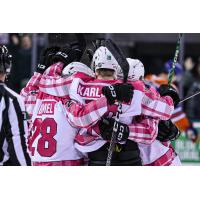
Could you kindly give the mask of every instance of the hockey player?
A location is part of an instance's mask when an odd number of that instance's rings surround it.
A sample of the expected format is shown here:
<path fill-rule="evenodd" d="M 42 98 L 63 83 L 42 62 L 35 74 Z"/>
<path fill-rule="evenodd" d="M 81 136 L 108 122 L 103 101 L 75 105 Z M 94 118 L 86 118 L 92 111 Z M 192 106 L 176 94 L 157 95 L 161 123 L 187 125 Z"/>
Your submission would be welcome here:
<path fill-rule="evenodd" d="M 88 109 L 86 113 L 82 105 L 89 102 L 89 101 L 97 99 L 101 96 L 101 90 L 103 86 L 108 85 L 112 83 L 116 83 L 115 79 L 116 71 L 116 61 L 112 58 L 112 54 L 104 47 L 100 47 L 94 54 L 92 64 L 95 69 L 97 79 L 93 79 L 83 76 L 80 74 L 75 77 L 71 85 L 74 90 L 71 90 L 70 95 L 71 98 L 82 104 L 77 104 L 73 101 L 71 101 L 68 109 L 69 112 L 68 117 L 72 124 L 78 127 L 85 127 L 88 129 L 82 129 L 76 138 L 76 147 L 83 152 L 89 152 L 88 155 L 90 159 L 90 165 L 105 165 L 105 159 L 106 161 L 108 143 L 106 143 L 106 140 L 102 140 L 94 129 L 88 128 L 91 124 L 93 117 L 95 117 L 95 111 L 94 114 L 89 113 Z M 148 118 L 143 125 L 143 123 L 133 123 L 133 127 L 126 125 L 129 116 L 128 124 L 131 124 L 132 120 L 132 116 L 141 115 L 141 110 L 146 115 L 150 115 L 153 117 L 165 120 L 169 118 L 173 110 L 173 105 L 171 97 L 160 97 L 160 99 L 151 92 L 146 91 L 141 83 L 134 83 L 135 89 L 134 91 L 135 99 L 134 101 L 134 95 L 130 106 L 124 105 L 126 112 L 125 118 L 121 115 L 121 120 L 123 123 L 123 117 L 125 124 L 121 123 L 118 125 L 125 130 L 123 134 L 124 136 L 123 141 L 127 139 L 128 134 L 133 141 L 146 143 L 149 141 L 153 142 L 157 135 L 157 124 L 153 123 L 148 123 Z M 113 165 L 134 165 L 138 164 L 134 158 L 139 152 L 134 142 L 129 140 L 126 145 L 122 146 L 121 157 L 118 153 L 118 160 L 114 160 Z M 112 90 L 108 87 L 104 87 L 102 91 L 111 105 L 117 99 L 111 96 Z M 151 127 L 154 132 L 148 133 L 148 127 Z M 119 89 L 114 85 L 115 93 Z M 150 139 L 153 133 L 154 135 L 154 139 Z M 128 107 L 133 107 L 129 111 Z M 101 159 L 97 156 L 101 154 Z M 130 157 L 126 157 L 125 155 L 131 155 Z M 120 95 L 120 91 L 117 96 Z M 142 98 L 142 104 L 140 103 Z M 127 162 L 128 159 L 131 162 Z"/>
<path fill-rule="evenodd" d="M 158 123 L 158 135 L 156 139 L 153 143 L 149 145 L 138 143 L 139 146 L 143 163 L 144 165 L 157 166 L 182 165 L 179 158 L 171 145 L 170 140 L 175 140 L 180 134 L 180 132 L 178 128 L 169 120 L 165 121 L 157 119 Z M 130 67 L 128 79 L 132 81 L 138 80 L 144 80 L 144 67 L 139 60 L 135 59 L 132 59 L 128 58 L 129 65 Z M 175 101 L 174 100 L 175 104 L 177 104 L 179 100 L 178 95 L 177 97 L 176 92 L 172 86 L 169 90 L 168 86 L 162 85 L 159 90 L 162 97 L 168 95 L 173 97 Z M 145 83 L 147 88 L 152 92 L 158 95 L 158 93 L 152 86 L 152 85 Z M 141 123 L 143 121 L 143 117 L 141 115 L 140 117 L 135 119 L 137 121 Z M 119 78 L 122 78 L 122 72 L 119 72 L 118 75 Z M 150 122 L 153 118 L 149 118 Z"/>
<path fill-rule="evenodd" d="M 56 46 L 54 46 L 46 49 L 41 53 L 40 60 L 35 72 L 34 73 L 34 74 L 29 81 L 25 87 L 21 90 L 20 94 L 24 99 L 25 106 L 26 108 L 26 112 L 28 113 L 29 119 L 31 119 L 34 107 L 36 103 L 38 92 L 39 94 L 39 83 L 42 76 L 46 69 L 53 64 L 52 60 L 52 56 L 53 56 L 59 51 L 60 47 Z"/>
<path fill-rule="evenodd" d="M 67 122 L 65 106 L 66 101 L 69 100 L 68 95 L 60 96 L 55 96 L 59 91 L 61 94 L 64 88 L 64 91 L 68 91 L 68 85 L 73 78 L 66 76 L 71 74 L 66 72 L 65 77 L 61 78 L 61 74 L 63 67 L 73 61 L 79 60 L 81 51 L 76 48 L 68 47 L 66 48 L 62 48 L 56 54 L 53 58 L 54 65 L 48 68 L 42 76 L 39 83 L 39 92 L 37 96 L 36 104 L 33 111 L 31 131 L 32 131 L 32 135 L 30 140 L 30 144 L 31 156 L 33 161 L 33 165 L 46 166 L 65 165 L 69 166 L 76 165 L 83 165 L 83 155 L 74 148 L 74 138 L 77 132 L 78 131 L 74 128 Z M 86 73 L 91 71 L 88 67 L 83 65 L 80 66 L 80 70 L 83 68 L 87 68 Z M 70 67 L 72 73 L 73 63 L 67 67 Z M 56 71 L 59 74 L 55 74 Z"/>
<path fill-rule="evenodd" d="M 58 77 L 54 75 L 49 81 L 45 81 L 48 80 L 45 78 L 43 82 L 43 78 L 41 79 L 40 90 L 47 92 L 47 89 L 52 95 L 54 91 L 55 93 L 55 95 L 65 96 L 69 95 L 67 94 L 68 90 L 68 84 L 70 81 L 66 79 L 62 80 L 64 79 Z M 92 106 L 95 110 L 95 115 L 93 115 L 93 121 L 98 115 L 98 121 L 102 115 L 106 112 L 108 107 L 106 98 L 104 97 L 105 98 L 100 98 L 99 104 L 95 104 L 97 103 L 94 101 L 90 105 L 89 110 Z M 132 88 L 130 88 L 131 90 L 126 91 L 127 95 L 128 95 L 128 100 L 127 99 L 127 97 L 125 95 L 119 100 L 123 100 L 127 101 L 131 98 L 129 97 L 132 90 Z M 74 65 L 72 64 L 71 63 L 71 67 L 66 70 L 64 68 L 63 72 L 66 76 L 66 72 L 68 74 L 70 74 L 74 71 L 72 67 Z M 59 75 L 59 68 L 55 66 L 53 66 L 48 69 L 58 73 Z M 80 70 L 80 68 L 77 64 L 79 63 L 74 63 L 76 67 Z M 55 80 L 54 84 L 55 87 L 53 87 L 52 80 L 53 79 Z M 92 76 L 87 76 L 88 79 L 92 78 L 90 77 Z M 57 83 L 60 82 L 60 85 Z M 51 84 L 47 84 L 50 83 L 51 81 Z M 51 75 L 53 74 L 51 73 L 50 73 Z M 57 85 L 57 87 L 56 87 L 55 85 Z M 144 127 L 147 128 L 149 127 Z M 116 65 L 115 67 L 117 67 Z M 48 85 L 48 89 L 47 87 Z M 99 111 L 98 109 L 99 107 Z M 149 137 L 148 139 L 150 139 Z M 83 73 L 82 74 L 83 76 Z"/>
<path fill-rule="evenodd" d="M 147 137 L 149 132 L 151 133 L 149 134 L 151 137 L 151 134 L 155 135 L 157 129 L 155 123 L 152 123 L 152 121 L 148 119 L 147 119 L 142 123 L 137 123 L 137 126 L 134 124 L 129 135 L 131 139 L 131 134 L 133 134 L 132 139 L 140 142 L 147 143 L 151 143 L 153 140 L 149 137 Z M 79 115 L 81 114 L 83 119 L 87 119 L 87 120 L 83 120 L 80 118 L 76 118 L 76 124 L 80 122 L 82 122 L 79 127 L 86 126 L 86 121 L 88 121 L 88 119 L 90 119 L 94 121 L 101 115 L 103 110 L 104 110 L 105 113 L 105 108 L 100 108 L 99 110 L 99 106 L 98 104 L 94 104 L 95 101 L 93 101 L 93 106 L 90 106 L 89 108 L 89 104 L 87 104 L 88 106 L 85 113 L 83 109 L 79 107 L 76 107 L 76 109 L 74 109 Z M 96 140 L 100 140 L 100 139 L 99 135 L 94 135 L 87 136 L 79 134 L 77 138 L 78 138 L 79 143 L 82 143 L 82 145 L 86 145 L 87 143 L 87 147 L 85 148 L 88 148 L 88 144 L 94 143 L 94 138 L 96 138 Z M 56 89 L 58 95 L 59 94 L 63 95 L 65 94 L 67 90 L 62 90 L 61 87 Z M 100 98 L 102 104 L 101 105 L 105 104 L 104 98 Z M 65 82 L 60 81 L 61 85 L 65 86 L 66 80 Z M 91 108 L 93 108 L 93 112 L 89 113 L 91 114 L 89 115 L 88 111 L 91 111 Z M 85 118 L 84 114 L 88 114 L 88 116 L 89 117 Z M 161 115 L 156 115 L 160 117 L 165 114 L 164 113 L 162 114 L 161 112 Z M 165 116 L 163 116 L 163 119 L 167 117 Z M 88 80 L 92 78 L 86 77 L 88 78 Z M 56 84 L 57 78 L 54 85 Z M 73 102 L 69 103 L 72 104 L 73 104 Z M 142 136 L 143 136 L 143 138 L 139 137 Z M 94 92 L 95 91 L 91 92 L 94 93 Z M 105 141 L 102 142 L 105 143 Z M 105 150 L 104 153 L 106 153 Z M 156 112 L 156 107 L 155 110 Z M 149 122 L 151 123 L 146 123 Z M 90 130 L 91 132 L 91 127 Z M 93 133 L 95 132 L 94 130 Z M 101 114 L 100 112 L 101 110 Z"/>
<path fill-rule="evenodd" d="M 191 138 L 192 141 L 195 142 L 198 140 L 198 133 L 196 129 L 194 128 L 183 110 L 182 105 L 177 105 L 175 108 L 174 112 L 171 119 L 174 124 L 180 129 L 180 131 L 185 132 L 189 139 Z M 149 81 L 154 84 L 157 88 L 162 84 L 168 84 L 168 74 L 172 66 L 172 60 L 168 60 L 164 65 L 164 69 L 163 72 L 158 75 L 159 76 L 148 74 L 145 78 L 145 80 Z M 175 75 L 173 81 L 173 87 L 179 89 L 179 83 L 181 75 L 183 71 L 182 66 L 178 63 L 176 63 L 175 66 Z"/>
<path fill-rule="evenodd" d="M 140 141 L 138 144 L 143 165 L 158 166 L 181 165 L 179 157 L 176 154 L 169 141 L 173 139 L 176 139 L 180 132 L 174 124 L 170 120 L 166 121 L 159 121 L 159 119 L 153 119 L 152 117 L 142 116 L 138 116 L 133 119 L 137 128 L 142 124 L 146 124 L 148 126 L 147 122 L 150 124 L 157 122 L 158 128 L 158 134 L 157 139 L 150 144 L 142 144 Z M 129 63 L 130 67 L 128 79 L 131 81 L 143 80 L 144 76 L 144 68 L 142 64 L 139 60 L 127 59 Z M 114 122 L 113 118 L 107 119 L 102 120 L 99 124 L 100 134 L 105 140 L 110 140 Z M 149 90 L 156 95 L 159 96 L 158 92 L 154 88 L 147 86 L 148 90 Z M 99 155 L 103 153 L 102 149 L 99 149 L 97 155 L 99 159 Z M 177 92 L 170 91 L 168 95 L 173 95 L 174 96 Z M 122 78 L 122 72 L 117 73 L 119 78 Z M 91 156 L 95 156 L 95 152 L 93 152 Z"/>
<path fill-rule="evenodd" d="M 59 51 L 60 47 L 56 46 L 55 46 L 47 48 L 43 51 L 42 52 L 40 56 L 40 60 L 35 72 L 34 73 L 34 74 L 29 81 L 25 87 L 21 90 L 20 94 L 23 98 L 26 110 L 26 114 L 28 121 L 29 128 L 30 130 L 31 121 L 33 112 L 36 102 L 39 91 L 39 83 L 42 76 L 44 72 L 49 66 L 53 64 L 52 60 L 52 56 L 53 56 Z M 28 148 L 30 148 L 30 144 L 29 146 L 31 134 L 29 130 L 28 141 Z"/>

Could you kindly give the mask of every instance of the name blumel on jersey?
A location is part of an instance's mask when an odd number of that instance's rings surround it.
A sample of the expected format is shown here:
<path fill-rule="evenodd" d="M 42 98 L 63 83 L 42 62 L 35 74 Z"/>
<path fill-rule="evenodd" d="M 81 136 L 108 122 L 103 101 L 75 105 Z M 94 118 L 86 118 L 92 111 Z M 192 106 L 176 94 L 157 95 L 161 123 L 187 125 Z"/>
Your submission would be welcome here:
<path fill-rule="evenodd" d="M 33 123 L 31 128 L 32 136 L 30 140 L 30 148 L 32 159 L 32 161 L 37 162 L 46 162 L 68 160 L 76 160 L 82 158 L 82 156 L 74 147 L 74 140 L 77 130 L 70 125 L 67 120 L 66 116 L 66 112 L 61 100 L 60 102 L 52 99 L 48 99 L 42 100 L 38 99 L 34 110 L 33 117 Z"/>

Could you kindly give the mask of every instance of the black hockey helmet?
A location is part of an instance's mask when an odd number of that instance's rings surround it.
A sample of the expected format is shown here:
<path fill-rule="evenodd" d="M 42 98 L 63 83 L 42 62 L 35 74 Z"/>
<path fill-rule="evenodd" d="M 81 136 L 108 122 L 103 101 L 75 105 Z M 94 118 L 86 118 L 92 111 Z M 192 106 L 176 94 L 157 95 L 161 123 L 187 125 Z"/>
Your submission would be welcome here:
<path fill-rule="evenodd" d="M 9 74 L 12 66 L 12 55 L 9 54 L 8 51 L 7 47 L 4 45 L 2 46 L 0 46 L 0 73 L 7 74 Z"/>

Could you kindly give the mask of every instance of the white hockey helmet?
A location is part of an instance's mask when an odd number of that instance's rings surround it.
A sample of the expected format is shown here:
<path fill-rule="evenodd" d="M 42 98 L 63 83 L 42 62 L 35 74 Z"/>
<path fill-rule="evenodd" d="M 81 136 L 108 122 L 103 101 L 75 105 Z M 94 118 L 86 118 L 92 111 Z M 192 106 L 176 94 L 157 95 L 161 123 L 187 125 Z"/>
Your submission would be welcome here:
<path fill-rule="evenodd" d="M 108 49 L 109 48 L 107 48 L 103 46 L 102 46 L 98 48 L 95 52 L 93 56 L 93 58 L 91 64 L 91 68 L 96 72 L 97 69 L 109 69 L 114 70 L 115 74 L 117 71 L 118 67 L 118 63 L 112 54 Z"/>
<path fill-rule="evenodd" d="M 144 66 L 142 62 L 140 60 L 136 59 L 127 58 L 128 64 L 129 62 L 129 67 L 128 80 L 130 81 L 134 81 L 144 79 L 145 69 L 144 71 Z M 123 79 L 123 74 L 122 70 L 119 65 L 117 75 L 118 79 Z"/>
<path fill-rule="evenodd" d="M 67 77 L 72 75 L 77 72 L 81 72 L 93 77 L 94 77 L 94 72 L 86 65 L 80 62 L 73 62 L 69 64 L 63 69 L 62 74 L 62 75 Z"/>

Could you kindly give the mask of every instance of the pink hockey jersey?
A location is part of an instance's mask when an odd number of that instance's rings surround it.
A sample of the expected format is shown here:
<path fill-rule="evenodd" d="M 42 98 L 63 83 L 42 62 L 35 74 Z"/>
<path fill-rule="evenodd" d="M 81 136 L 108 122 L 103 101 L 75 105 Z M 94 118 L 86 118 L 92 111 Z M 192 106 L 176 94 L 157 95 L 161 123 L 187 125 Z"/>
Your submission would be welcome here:
<path fill-rule="evenodd" d="M 83 156 L 78 150 L 74 148 L 74 140 L 77 130 L 70 125 L 67 120 L 66 115 L 66 110 L 64 105 L 65 103 L 65 99 L 46 94 L 40 92 L 38 96 L 34 110 L 32 119 L 33 123 L 32 122 L 31 129 L 32 135 L 29 143 L 30 147 L 31 155 L 33 162 L 50 162 L 72 160 L 77 160 L 83 157 Z"/>
<path fill-rule="evenodd" d="M 124 103 L 122 108 L 123 112 L 120 116 L 120 121 L 129 125 L 130 130 L 130 134 L 129 139 L 139 143 L 149 144 L 153 142 L 157 135 L 157 131 L 158 119 L 164 120 L 169 119 L 173 111 L 173 103 L 171 97 L 160 97 L 159 94 L 145 88 L 143 82 L 139 81 L 132 83 L 135 89 L 134 94 L 132 101 L 129 105 Z M 115 80 L 114 81 L 100 80 L 89 78 L 81 73 L 77 73 L 72 82 L 70 89 L 70 98 L 73 100 L 68 108 L 69 113 L 68 114 L 69 119 L 72 124 L 80 128 L 82 128 L 79 133 L 76 137 L 76 146 L 80 151 L 85 152 L 93 151 L 97 149 L 107 142 L 103 141 L 96 131 L 93 129 L 90 131 L 89 127 L 96 122 L 95 116 L 96 112 L 95 107 L 91 107 L 87 108 L 88 104 L 91 100 L 95 100 L 103 97 L 101 93 L 102 87 L 108 85 L 119 82 Z M 151 119 L 146 118 L 139 123 L 133 121 L 133 116 L 137 116 L 142 115 L 151 116 Z M 111 116 L 115 114 L 111 109 L 107 114 Z M 78 104 L 75 102 L 79 102 Z"/>
<path fill-rule="evenodd" d="M 67 93 L 61 97 L 56 97 L 57 92 L 69 92 L 67 88 L 63 87 L 62 83 L 65 82 L 64 86 L 70 84 L 70 78 L 64 80 L 61 76 L 63 65 L 62 63 L 56 63 L 56 64 L 47 69 L 43 75 L 38 79 L 37 86 L 37 94 L 33 105 L 32 118 L 32 122 L 30 126 L 31 135 L 29 139 L 29 149 L 31 153 L 31 158 L 34 163 L 64 163 L 69 165 L 78 164 L 72 161 L 80 160 L 83 156 L 78 150 L 74 148 L 74 138 L 77 132 L 77 129 L 72 127 L 67 121 L 65 105 L 66 101 L 69 100 Z M 33 81 L 29 81 L 30 84 L 22 91 L 29 96 L 28 89 L 31 90 Z"/>
<path fill-rule="evenodd" d="M 41 164 L 42 163 L 49 163 L 49 164 L 57 162 L 58 163 L 64 163 L 59 161 L 65 160 L 65 163 L 70 163 L 68 161 L 79 159 L 83 157 L 78 150 L 74 148 L 74 138 L 77 132 L 77 129 L 72 127 L 67 121 L 66 112 L 66 103 L 69 98 L 69 94 L 68 89 L 74 77 L 63 78 L 61 75 L 63 64 L 61 63 L 56 63 L 47 69 L 44 74 L 40 78 L 38 75 L 37 90 L 37 95 L 33 104 L 32 123 L 30 128 L 31 132 L 31 136 L 29 140 L 29 148 L 31 152 L 33 162 Z M 99 106 L 103 108 L 100 113 L 99 119 L 108 109 L 107 103 L 104 97 L 104 99 Z M 33 81 L 29 81 L 29 85 L 23 91 L 31 91 Z M 24 93 L 28 96 L 32 93 Z M 95 106 L 95 101 L 92 105 Z M 32 79 L 34 80 L 34 76 Z M 46 126 L 46 128 L 42 129 Z"/>
<path fill-rule="evenodd" d="M 34 74 L 29 81 L 25 87 L 21 90 L 20 94 L 24 99 L 25 106 L 27 114 L 28 113 L 31 119 L 32 116 L 34 107 L 36 103 L 37 97 L 39 90 L 39 83 L 42 76 L 42 74 L 35 72 L 34 73 Z"/>
<path fill-rule="evenodd" d="M 155 119 L 153 124 L 151 119 L 145 119 L 146 121 L 141 122 L 141 126 L 138 122 L 131 126 L 131 131 L 130 138 L 137 139 L 137 141 L 146 144 L 152 143 L 155 139 L 157 132 L 156 127 L 158 126 Z M 54 72 L 47 75 L 49 76 L 46 80 L 46 76 L 43 80 L 42 84 L 40 85 L 42 89 L 50 91 L 51 94 L 55 94 L 59 96 L 68 96 L 68 90 L 63 89 L 61 86 L 68 87 L 71 81 L 64 79 L 62 79 L 59 74 L 60 68 L 56 69 L 52 67 L 50 71 Z M 77 113 L 72 117 L 77 116 L 81 113 L 82 116 L 80 121 L 81 123 L 80 127 L 83 126 L 83 127 L 88 123 L 84 123 L 89 119 L 94 119 L 91 114 L 89 118 L 84 116 L 85 111 L 89 113 L 88 111 L 94 110 L 95 114 L 98 114 L 98 118 L 104 114 L 108 108 L 106 105 L 107 103 L 104 97 L 101 97 L 99 102 L 101 102 L 101 106 L 99 107 L 99 103 L 95 103 L 95 101 L 85 105 L 89 106 L 84 110 L 82 106 L 75 104 L 71 107 L 75 106 Z M 84 137 L 84 134 L 77 134 L 78 141 L 83 147 L 87 144 L 88 148 L 92 143 L 96 143 L 95 139 L 101 141 L 99 147 L 103 145 L 106 141 L 102 141 L 97 132 L 95 137 L 95 130 L 93 130 L 93 134 L 88 136 Z M 163 111 L 161 113 L 158 109 L 159 107 L 159 103 L 155 104 L 154 108 L 145 105 L 145 103 L 150 102 L 148 98 L 145 99 L 143 106 L 145 113 L 156 112 L 154 116 L 158 118 L 163 116 L 163 119 L 167 118 L 170 114 L 170 112 L 165 114 Z M 98 91 L 95 92 L 93 88 L 82 91 L 84 90 L 80 87 L 79 89 L 80 94 L 84 96 L 90 94 L 92 98 L 88 100 L 97 99 L 92 97 L 99 97 Z M 166 102 L 166 99 L 160 101 L 163 103 L 165 109 L 162 109 L 168 111 L 167 106 L 170 106 L 170 97 Z M 112 107 L 108 109 L 111 111 L 109 114 L 116 112 L 116 105 L 115 108 Z M 148 134 L 145 135 L 144 133 L 153 133 L 154 137 L 148 137 Z M 100 108 L 104 111 L 102 113 L 98 113 L 98 108 Z M 149 150 L 143 155 L 149 155 Z M 155 156 L 149 156 L 152 158 L 149 160 L 153 160 Z M 92 78 L 88 76 L 87 81 Z M 165 104 L 167 101 L 168 105 L 166 106 Z M 84 132 L 84 128 L 80 131 Z M 142 137 L 138 135 L 141 133 Z M 150 97 L 153 95 L 150 93 Z M 165 152 L 164 155 L 168 155 Z M 146 96 L 149 95 L 147 92 Z M 145 161 L 144 163 L 149 163 Z M 79 120 L 76 121 L 79 122 Z M 77 108 L 78 105 L 78 110 Z"/>

